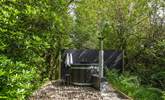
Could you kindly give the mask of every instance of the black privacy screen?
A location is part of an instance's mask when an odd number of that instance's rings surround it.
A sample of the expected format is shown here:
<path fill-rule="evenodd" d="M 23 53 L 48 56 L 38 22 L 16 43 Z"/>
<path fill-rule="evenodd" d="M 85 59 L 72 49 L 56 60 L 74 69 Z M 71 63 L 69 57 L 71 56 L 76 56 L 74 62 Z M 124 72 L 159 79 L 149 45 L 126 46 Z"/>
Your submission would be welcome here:
<path fill-rule="evenodd" d="M 67 54 L 71 54 L 72 56 L 73 64 L 72 62 L 73 66 L 75 64 L 98 64 L 99 62 L 99 50 L 93 50 L 89 49 L 85 50 L 77 49 L 66 49 L 68 50 L 64 50 L 62 54 L 62 60 L 61 69 L 62 73 L 60 74 L 65 74 L 65 73 L 67 70 L 66 63 L 65 65 L 66 59 Z M 110 68 L 121 69 L 122 71 L 123 61 L 123 53 L 122 51 L 110 50 L 104 50 L 104 67 L 110 69 Z"/>

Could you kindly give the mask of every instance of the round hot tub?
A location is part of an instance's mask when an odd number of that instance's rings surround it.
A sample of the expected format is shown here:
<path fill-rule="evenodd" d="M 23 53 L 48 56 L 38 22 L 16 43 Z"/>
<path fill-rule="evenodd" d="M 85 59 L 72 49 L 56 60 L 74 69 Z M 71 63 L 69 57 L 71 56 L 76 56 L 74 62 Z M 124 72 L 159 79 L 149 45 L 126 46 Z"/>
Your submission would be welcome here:
<path fill-rule="evenodd" d="M 92 85 L 91 78 L 92 78 L 93 70 L 94 69 L 96 69 L 98 65 L 96 64 L 75 64 L 71 65 L 71 83 L 75 85 Z"/>

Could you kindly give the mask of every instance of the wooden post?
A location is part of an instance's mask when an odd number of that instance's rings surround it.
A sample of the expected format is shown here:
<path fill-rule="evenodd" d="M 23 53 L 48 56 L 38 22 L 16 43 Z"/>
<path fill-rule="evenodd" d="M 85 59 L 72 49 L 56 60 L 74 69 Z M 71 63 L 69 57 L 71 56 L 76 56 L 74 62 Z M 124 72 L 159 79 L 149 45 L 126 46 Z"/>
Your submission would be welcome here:
<path fill-rule="evenodd" d="M 61 54 L 61 49 L 59 52 L 59 79 L 61 79 L 61 61 L 62 63 Z"/>
<path fill-rule="evenodd" d="M 59 39 L 58 43 L 59 42 L 58 46 L 59 44 L 59 59 L 58 57 L 59 61 L 59 66 L 58 64 L 59 70 L 59 74 L 58 72 L 59 76 L 58 74 L 58 79 L 61 79 L 61 63 L 62 61 L 61 56 L 62 44 L 62 33 L 60 33 Z"/>
<path fill-rule="evenodd" d="M 124 72 L 125 68 L 124 70 L 125 61 L 124 63 L 125 53 L 123 49 L 122 54 L 123 54 L 122 57 L 122 64 L 123 62 L 122 68 L 122 72 Z"/>

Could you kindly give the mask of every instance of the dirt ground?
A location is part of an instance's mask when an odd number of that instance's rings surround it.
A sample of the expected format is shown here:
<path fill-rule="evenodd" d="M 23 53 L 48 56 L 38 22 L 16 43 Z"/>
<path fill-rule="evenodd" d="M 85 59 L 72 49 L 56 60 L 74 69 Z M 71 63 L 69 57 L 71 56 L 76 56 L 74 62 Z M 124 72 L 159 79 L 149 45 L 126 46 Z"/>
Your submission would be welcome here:
<path fill-rule="evenodd" d="M 91 87 L 74 86 L 69 85 L 71 86 L 62 85 L 58 82 L 49 82 L 47 83 L 42 87 L 35 92 L 33 94 L 30 98 L 29 96 L 29 100 L 129 100 L 125 98 L 118 94 L 114 89 L 109 86 L 109 90 L 106 92 L 101 92 Z"/>

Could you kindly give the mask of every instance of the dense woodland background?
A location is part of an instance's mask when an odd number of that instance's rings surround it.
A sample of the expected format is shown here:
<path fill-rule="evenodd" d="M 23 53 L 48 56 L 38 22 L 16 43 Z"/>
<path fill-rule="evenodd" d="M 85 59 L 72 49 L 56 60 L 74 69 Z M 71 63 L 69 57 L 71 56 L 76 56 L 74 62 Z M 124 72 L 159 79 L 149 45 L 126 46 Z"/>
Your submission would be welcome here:
<path fill-rule="evenodd" d="M 107 76 L 110 82 L 119 89 L 136 100 L 165 100 L 165 0 L 0 0 L 0 99 L 25 99 L 46 80 L 54 80 L 59 78 L 59 60 L 62 49 L 73 48 L 95 49 L 99 48 L 99 42 L 97 38 L 102 34 L 105 37 L 104 42 L 104 49 L 108 49 L 125 50 L 125 70 L 122 74 L 115 70 L 108 71 Z"/>

